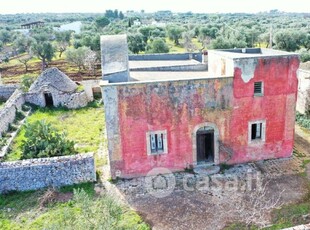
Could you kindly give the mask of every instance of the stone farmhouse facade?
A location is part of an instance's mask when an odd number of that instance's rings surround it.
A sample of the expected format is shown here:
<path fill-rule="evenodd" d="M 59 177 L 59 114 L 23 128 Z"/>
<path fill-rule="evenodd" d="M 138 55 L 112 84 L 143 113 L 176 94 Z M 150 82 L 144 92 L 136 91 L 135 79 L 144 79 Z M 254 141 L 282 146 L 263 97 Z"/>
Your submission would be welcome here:
<path fill-rule="evenodd" d="M 268 49 L 252 48 L 248 49 L 208 50 L 208 71 L 201 68 L 202 63 L 194 60 L 155 60 L 129 61 L 125 34 L 115 36 L 102 36 L 101 41 L 103 78 L 102 87 L 105 111 L 109 159 L 112 177 L 128 178 L 145 175 L 152 169 L 156 167 L 163 167 L 173 171 L 181 171 L 185 169 L 207 165 L 232 164 L 255 161 L 266 159 L 290 157 L 293 150 L 296 100 L 297 92 L 297 70 L 299 66 L 299 58 L 297 54 Z M 138 65 L 145 66 L 142 70 L 130 70 L 132 66 Z M 183 66 L 171 71 L 163 66 Z M 191 66 L 196 63 L 200 67 L 196 69 Z M 186 70 L 186 65 L 191 65 L 190 69 Z M 108 65 L 114 67 L 107 70 Z"/>

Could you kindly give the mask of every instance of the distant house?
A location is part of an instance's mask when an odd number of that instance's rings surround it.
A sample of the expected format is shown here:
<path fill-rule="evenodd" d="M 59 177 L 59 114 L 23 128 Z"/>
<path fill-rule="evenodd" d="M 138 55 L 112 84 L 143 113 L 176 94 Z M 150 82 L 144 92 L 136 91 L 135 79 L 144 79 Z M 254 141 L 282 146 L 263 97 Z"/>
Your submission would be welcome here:
<path fill-rule="evenodd" d="M 151 25 L 159 27 L 165 27 L 166 25 L 167 24 L 163 22 L 159 22 L 155 20 L 154 19 L 151 23 Z"/>
<path fill-rule="evenodd" d="M 21 29 L 28 29 L 39 28 L 44 26 L 45 22 L 41 21 L 36 21 L 34 22 L 26 23 L 21 25 Z"/>
<path fill-rule="evenodd" d="M 297 54 L 269 49 L 252 48 L 242 49 L 208 50 L 208 71 L 201 68 L 203 64 L 190 59 L 188 55 L 180 56 L 167 54 L 141 55 L 139 61 L 128 63 L 126 36 L 101 36 L 103 76 L 106 81 L 102 83 L 108 143 L 109 160 L 112 178 L 118 176 L 124 178 L 145 175 L 152 169 L 158 167 L 163 167 L 173 171 L 179 171 L 192 167 L 202 167 L 210 165 L 232 164 L 276 158 L 291 157 L 293 150 L 294 138 L 295 110 L 297 91 L 297 70 L 299 66 L 299 58 Z M 179 57 L 185 57 L 184 60 L 175 60 Z M 135 65 L 136 71 L 128 68 Z M 139 69 L 136 65 L 143 65 Z"/>
<path fill-rule="evenodd" d="M 25 101 L 42 107 L 49 106 L 55 106 L 53 107 L 62 106 L 69 108 L 77 108 L 86 106 L 88 102 L 88 99 L 86 94 L 83 90 L 79 90 L 78 85 L 74 82 L 67 76 L 59 70 L 54 67 L 48 69 L 43 72 L 31 86 L 28 93 L 25 94 Z"/>
<path fill-rule="evenodd" d="M 141 26 L 142 23 L 141 22 L 139 19 L 137 19 L 133 21 L 133 25 L 136 26 Z"/>

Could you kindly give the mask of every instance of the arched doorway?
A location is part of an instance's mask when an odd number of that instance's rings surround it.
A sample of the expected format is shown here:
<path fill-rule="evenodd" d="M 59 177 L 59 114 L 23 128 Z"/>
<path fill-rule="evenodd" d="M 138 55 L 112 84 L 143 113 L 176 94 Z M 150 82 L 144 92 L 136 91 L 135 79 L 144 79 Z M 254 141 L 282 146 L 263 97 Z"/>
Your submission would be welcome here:
<path fill-rule="evenodd" d="M 194 165 L 205 164 L 219 164 L 219 131 L 216 125 L 213 123 L 205 122 L 207 123 L 200 124 L 196 126 L 193 132 L 193 161 Z"/>
<path fill-rule="evenodd" d="M 51 93 L 49 92 L 44 92 L 45 106 L 48 107 L 53 107 L 54 105 L 53 101 L 53 97 Z"/>

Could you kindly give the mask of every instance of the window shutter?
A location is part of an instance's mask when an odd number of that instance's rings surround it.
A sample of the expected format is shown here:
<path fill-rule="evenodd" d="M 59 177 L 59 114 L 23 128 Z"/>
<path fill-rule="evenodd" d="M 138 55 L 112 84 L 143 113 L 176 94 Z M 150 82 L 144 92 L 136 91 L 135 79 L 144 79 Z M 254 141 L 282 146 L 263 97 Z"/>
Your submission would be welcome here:
<path fill-rule="evenodd" d="M 256 125 L 256 138 L 261 138 L 261 125 L 263 124 L 259 123 L 257 124 Z"/>
<path fill-rule="evenodd" d="M 159 134 L 157 138 L 157 146 L 158 150 L 163 150 L 163 135 L 161 134 Z"/>
<path fill-rule="evenodd" d="M 262 94 L 262 82 L 254 82 L 254 94 Z"/>
<path fill-rule="evenodd" d="M 151 152 L 156 152 L 156 140 L 155 135 L 157 134 L 151 134 L 150 136 Z"/>

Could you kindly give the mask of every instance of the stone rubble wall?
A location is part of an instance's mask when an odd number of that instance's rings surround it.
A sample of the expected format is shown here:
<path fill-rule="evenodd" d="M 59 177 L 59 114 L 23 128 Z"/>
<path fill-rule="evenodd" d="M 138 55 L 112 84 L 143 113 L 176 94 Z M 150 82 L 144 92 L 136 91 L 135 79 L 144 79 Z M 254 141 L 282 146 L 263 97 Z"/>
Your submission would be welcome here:
<path fill-rule="evenodd" d="M 89 101 L 86 93 L 84 92 L 86 91 L 82 91 L 82 92 L 75 93 L 70 95 L 69 99 L 64 103 L 64 107 L 65 106 L 70 109 L 74 109 L 83 107 L 87 106 L 87 105 Z"/>
<path fill-rule="evenodd" d="M 296 106 L 296 110 L 301 113 L 305 115 L 306 111 L 310 111 L 310 71 L 299 69 L 298 72 L 298 93 Z"/>
<path fill-rule="evenodd" d="M 25 100 L 22 92 L 18 89 L 16 89 L 14 93 L 0 110 L 0 136 L 1 138 L 1 134 L 7 131 L 9 127 L 9 124 L 13 123 L 15 119 L 17 110 L 21 110 L 22 106 L 25 102 Z"/>
<path fill-rule="evenodd" d="M 101 93 L 100 85 L 100 81 L 102 80 L 85 80 L 80 82 L 83 86 L 88 99 L 88 101 L 92 101 L 94 100 L 94 96 L 93 94 L 94 89 L 99 89 Z"/>
<path fill-rule="evenodd" d="M 85 154 L 82 154 L 49 158 L 42 158 L 0 163 L 0 193 L 4 193 L 10 191 L 21 191 L 34 190 L 49 187 L 57 187 L 76 184 L 84 182 L 92 182 L 96 180 L 96 173 L 93 153 L 89 153 Z"/>
<path fill-rule="evenodd" d="M 0 100 L 8 100 L 18 87 L 18 85 L 13 84 L 9 84 L 7 85 L 0 85 Z"/>

